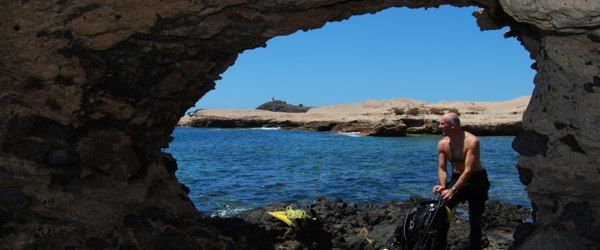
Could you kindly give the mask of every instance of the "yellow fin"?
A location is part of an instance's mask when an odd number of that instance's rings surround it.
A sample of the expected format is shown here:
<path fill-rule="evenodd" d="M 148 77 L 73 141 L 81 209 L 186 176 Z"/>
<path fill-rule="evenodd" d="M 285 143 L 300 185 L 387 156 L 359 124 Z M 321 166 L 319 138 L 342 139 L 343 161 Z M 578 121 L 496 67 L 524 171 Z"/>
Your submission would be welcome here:
<path fill-rule="evenodd" d="M 444 206 L 445 210 L 447 214 L 448 221 L 450 222 L 453 215 L 453 213 L 449 207 L 448 206 Z"/>
<path fill-rule="evenodd" d="M 288 226 L 292 226 L 293 223 L 292 222 L 288 217 L 286 214 L 286 211 L 274 211 L 272 212 L 267 212 L 267 213 L 276 218 L 282 221 L 288 225 Z"/>

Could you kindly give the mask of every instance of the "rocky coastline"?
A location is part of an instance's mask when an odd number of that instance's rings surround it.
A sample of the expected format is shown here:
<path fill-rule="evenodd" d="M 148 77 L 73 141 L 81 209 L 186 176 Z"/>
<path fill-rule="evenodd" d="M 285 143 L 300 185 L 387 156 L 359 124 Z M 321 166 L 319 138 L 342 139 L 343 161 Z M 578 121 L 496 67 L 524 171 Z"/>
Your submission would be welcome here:
<path fill-rule="evenodd" d="M 203 223 L 207 226 L 219 228 L 223 235 L 225 241 L 234 249 L 382 249 L 393 234 L 396 227 L 403 222 L 404 217 L 416 202 L 422 198 L 412 197 L 406 201 L 392 201 L 382 204 L 349 204 L 341 200 L 332 200 L 320 199 L 310 205 L 302 207 L 292 202 L 282 202 L 243 212 L 233 217 L 225 218 L 218 217 L 202 219 Z M 531 210 L 518 205 L 510 205 L 494 201 L 487 204 L 483 220 L 483 227 L 484 233 L 483 242 L 485 249 L 507 249 L 519 236 L 515 235 L 517 228 L 527 227 L 524 221 L 528 216 Z M 283 223 L 268 215 L 268 211 L 284 210 L 288 206 L 309 210 L 313 210 L 319 219 L 319 228 L 308 232 L 296 232 Z M 468 249 L 468 242 L 469 228 L 466 204 L 461 204 L 455 209 L 448 236 L 448 249 Z"/>
<path fill-rule="evenodd" d="M 275 127 L 300 130 L 342 132 L 358 132 L 367 136 L 404 136 L 408 134 L 437 134 L 436 130 L 439 116 L 446 112 L 455 112 L 460 115 L 464 129 L 477 135 L 515 135 L 522 131 L 522 117 L 530 97 L 521 97 L 515 99 L 498 102 L 472 102 L 446 101 L 432 104 L 410 99 L 399 99 L 384 101 L 369 100 L 358 104 L 350 104 L 311 108 L 304 112 L 276 112 L 264 110 L 198 110 L 181 118 L 178 124 L 180 126 L 199 127 L 234 128 Z"/>

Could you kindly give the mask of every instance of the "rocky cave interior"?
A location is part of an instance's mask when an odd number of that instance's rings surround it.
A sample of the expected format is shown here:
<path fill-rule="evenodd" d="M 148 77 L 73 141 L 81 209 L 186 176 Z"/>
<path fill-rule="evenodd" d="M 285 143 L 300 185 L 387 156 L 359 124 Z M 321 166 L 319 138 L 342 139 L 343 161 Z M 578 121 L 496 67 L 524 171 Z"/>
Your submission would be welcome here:
<path fill-rule="evenodd" d="M 516 137 L 512 146 L 520 155 L 517 165 L 521 182 L 525 185 L 535 212 L 535 221 L 518 247 L 546 249 L 576 247 L 598 248 L 600 236 L 600 202 L 596 197 L 600 176 L 600 115 L 596 111 L 600 106 L 600 4 L 596 1 L 454 0 L 349 1 L 345 0 L 267 1 L 146 1 L 142 4 L 96 1 L 78 2 L 59 0 L 55 1 L 10 1 L 1 3 L 1 32 L 0 139 L 2 150 L 0 157 L 0 245 L 10 248 L 51 248 L 82 247 L 91 241 L 102 241 L 114 247 L 139 247 L 175 246 L 198 248 L 219 248 L 227 246 L 219 229 L 197 223 L 202 217 L 187 196 L 189 189 L 176 180 L 177 163 L 171 155 L 161 152 L 168 144 L 178 119 L 199 99 L 214 87 L 219 75 L 232 65 L 241 51 L 264 46 L 267 40 L 301 30 L 317 29 L 328 22 L 344 20 L 354 15 L 373 13 L 390 7 L 433 8 L 442 5 L 481 7 L 474 15 L 481 30 L 511 28 L 505 35 L 517 38 L 535 61 L 535 88 L 523 119 L 524 132 Z"/>

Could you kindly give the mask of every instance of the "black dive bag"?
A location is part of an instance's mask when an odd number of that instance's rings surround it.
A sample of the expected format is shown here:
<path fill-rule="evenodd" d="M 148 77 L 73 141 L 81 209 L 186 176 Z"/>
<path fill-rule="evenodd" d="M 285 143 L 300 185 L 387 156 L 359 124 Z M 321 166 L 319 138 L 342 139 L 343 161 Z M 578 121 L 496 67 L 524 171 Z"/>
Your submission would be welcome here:
<path fill-rule="evenodd" d="M 413 250 L 416 249 L 445 249 L 447 233 L 449 228 L 450 215 L 448 210 L 441 200 L 430 200 L 420 201 L 412 207 L 402 224 L 397 227 L 392 237 L 387 241 L 386 248 L 391 249 Z"/>

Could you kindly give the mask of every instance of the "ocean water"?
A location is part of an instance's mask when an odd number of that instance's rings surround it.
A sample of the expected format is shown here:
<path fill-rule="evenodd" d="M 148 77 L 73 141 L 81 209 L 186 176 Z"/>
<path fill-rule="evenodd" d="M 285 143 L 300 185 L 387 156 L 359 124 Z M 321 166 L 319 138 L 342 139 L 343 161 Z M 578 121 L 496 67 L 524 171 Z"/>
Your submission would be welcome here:
<path fill-rule="evenodd" d="M 343 133 L 281 130 L 273 129 L 226 129 L 177 127 L 173 133 L 174 139 L 165 151 L 172 154 L 177 160 L 179 168 L 176 174 L 179 180 L 190 188 L 190 197 L 199 210 L 213 216 L 229 216 L 241 211 L 280 201 L 292 201 L 308 205 L 321 196 L 330 199 L 339 198 L 351 203 L 361 203 L 366 202 L 379 203 L 394 199 L 403 200 L 414 194 L 434 198 L 430 191 L 437 182 L 437 160 L 436 145 L 441 136 L 433 135 L 415 135 L 393 138 L 363 137 L 356 133 Z M 487 169 L 491 184 L 489 195 L 491 199 L 531 207 L 524 188 L 520 182 L 515 167 L 518 155 L 510 146 L 514 137 L 508 136 L 480 137 L 481 145 L 482 164 Z"/>

